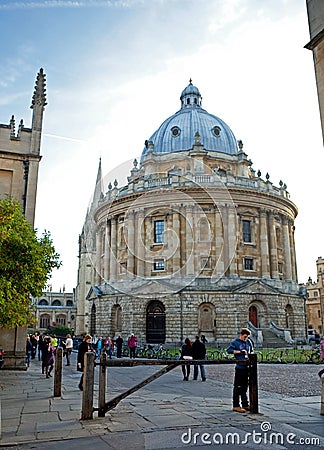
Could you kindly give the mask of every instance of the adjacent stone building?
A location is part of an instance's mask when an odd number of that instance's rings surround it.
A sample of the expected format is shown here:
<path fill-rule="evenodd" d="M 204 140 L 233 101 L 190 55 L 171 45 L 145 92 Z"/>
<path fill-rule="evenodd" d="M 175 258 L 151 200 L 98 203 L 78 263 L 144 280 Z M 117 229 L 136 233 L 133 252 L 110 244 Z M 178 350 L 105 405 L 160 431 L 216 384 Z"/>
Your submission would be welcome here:
<path fill-rule="evenodd" d="M 61 325 L 70 328 L 74 333 L 76 322 L 76 317 L 77 311 L 74 292 L 70 293 L 65 292 L 65 287 L 59 292 L 53 292 L 50 287 L 41 297 L 35 298 L 33 299 L 32 303 L 35 308 L 36 320 L 35 329 L 42 331 L 46 331 L 49 326 Z"/>
<path fill-rule="evenodd" d="M 31 128 L 26 127 L 21 119 L 17 127 L 14 115 L 12 116 L 8 124 L 0 124 L 0 197 L 9 196 L 20 203 L 27 220 L 34 226 L 38 173 L 39 163 L 41 159 L 40 150 L 43 119 L 43 115 L 46 104 L 45 74 L 41 68 L 36 79 L 34 94 L 31 102 L 32 115 L 32 124 Z M 26 327 L 17 327 L 14 329 L 1 329 L 0 334 L 0 347 L 4 349 L 5 353 L 5 367 L 9 369 L 26 369 L 25 358 Z"/>
<path fill-rule="evenodd" d="M 145 143 L 140 162 L 135 161 L 124 186 L 118 188 L 118 180 L 110 180 L 107 192 L 103 192 L 100 163 L 92 204 L 88 212 L 80 238 L 77 296 L 78 306 L 77 331 L 115 336 L 120 333 L 125 336 L 132 332 L 144 341 L 152 343 L 178 343 L 197 334 L 204 334 L 209 341 L 221 345 L 228 343 L 242 326 L 250 325 L 256 341 L 260 346 L 270 333 L 288 341 L 305 339 L 305 309 L 304 298 L 298 287 L 294 235 L 294 222 L 298 210 L 290 198 L 286 184 L 280 181 L 278 187 L 271 183 L 268 173 L 264 178 L 252 168 L 252 163 L 243 149 L 242 141 L 237 142 L 232 131 L 226 123 L 202 108 L 200 91 L 190 81 L 180 96 L 181 109 L 166 120 Z"/>
<path fill-rule="evenodd" d="M 308 329 L 313 330 L 323 336 L 324 330 L 324 259 L 321 257 L 319 257 L 316 262 L 317 272 L 317 281 L 313 281 L 310 277 L 305 285 L 307 293 L 306 307 L 307 317 L 307 321 Z"/>
<path fill-rule="evenodd" d="M 324 143 L 324 7 L 323 0 L 306 0 L 310 35 L 310 42 L 305 47 L 313 52 L 314 65 L 316 80 L 320 112 L 323 138 Z"/>

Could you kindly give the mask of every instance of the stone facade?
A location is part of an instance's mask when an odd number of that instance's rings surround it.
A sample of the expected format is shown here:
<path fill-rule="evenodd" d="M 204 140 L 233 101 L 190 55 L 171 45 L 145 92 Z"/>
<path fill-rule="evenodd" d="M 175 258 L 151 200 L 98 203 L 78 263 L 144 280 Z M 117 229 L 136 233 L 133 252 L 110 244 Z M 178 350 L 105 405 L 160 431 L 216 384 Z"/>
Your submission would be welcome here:
<path fill-rule="evenodd" d="M 324 259 L 321 257 L 319 257 L 316 262 L 317 272 L 317 281 L 313 282 L 310 277 L 308 281 L 305 285 L 307 293 L 306 307 L 308 328 L 313 330 L 323 336 L 324 330 Z"/>
<path fill-rule="evenodd" d="M 314 65 L 316 80 L 320 112 L 322 128 L 323 140 L 324 143 L 324 15 L 323 0 L 307 0 L 307 9 L 309 26 L 310 36 L 311 40 L 305 47 L 313 52 Z"/>
<path fill-rule="evenodd" d="M 43 117 L 44 109 L 46 105 L 45 73 L 40 69 L 36 81 L 31 107 L 33 111 L 32 118 L 32 128 L 26 128 L 21 119 L 17 130 L 14 116 L 12 116 L 9 124 L 0 124 L 0 197 L 9 196 L 20 203 L 26 218 L 34 227 L 39 162 L 41 161 L 40 151 Z M 4 349 L 5 353 L 5 368 L 10 369 L 26 369 L 25 358 L 26 332 L 26 327 L 22 328 L 8 329 L 2 329 L 0 333 L 0 347 Z"/>
<path fill-rule="evenodd" d="M 62 292 L 53 292 L 49 290 L 40 297 L 33 299 L 33 305 L 36 309 L 36 320 L 35 329 L 42 331 L 46 331 L 49 326 L 56 325 L 62 325 L 72 329 L 72 333 L 75 329 L 76 325 L 76 315 L 77 311 L 74 293 L 67 293 L 63 288 Z"/>
<path fill-rule="evenodd" d="M 260 172 L 256 173 L 243 148 L 242 141 L 237 144 L 230 129 L 219 119 L 201 109 L 201 95 L 191 82 L 181 95 L 182 109 L 162 124 L 152 140 L 146 141 L 140 164 L 135 160 L 126 185 L 119 188 L 117 180 L 103 193 L 100 182 L 101 166 L 100 162 L 93 202 L 80 237 L 79 272 L 77 292 L 78 304 L 84 304 L 83 330 L 111 336 L 133 332 L 145 342 L 181 343 L 185 337 L 203 333 L 208 340 L 220 345 L 227 343 L 241 327 L 249 324 L 262 341 L 262 329 L 268 329 L 272 325 L 285 334 L 299 340 L 305 339 L 305 316 L 304 299 L 298 287 L 294 235 L 294 220 L 298 212 L 283 182 L 276 188 L 267 176 L 262 180 Z M 187 137 L 182 136 L 182 142 L 169 140 L 170 134 L 176 137 L 193 131 L 195 125 L 200 128 L 191 138 L 191 148 L 184 149 Z M 188 113 L 195 123 L 188 126 Z M 221 132 L 224 141 L 217 140 Z M 87 291 L 90 281 L 93 287 Z"/>

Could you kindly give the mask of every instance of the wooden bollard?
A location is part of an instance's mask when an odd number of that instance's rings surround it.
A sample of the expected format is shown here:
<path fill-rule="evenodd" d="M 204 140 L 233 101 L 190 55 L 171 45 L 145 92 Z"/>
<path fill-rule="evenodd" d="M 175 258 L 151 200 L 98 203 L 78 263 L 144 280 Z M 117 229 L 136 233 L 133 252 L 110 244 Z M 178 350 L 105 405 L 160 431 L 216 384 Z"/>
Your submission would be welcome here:
<path fill-rule="evenodd" d="M 257 361 L 257 354 L 253 353 L 249 355 L 249 390 L 250 408 L 250 412 L 253 413 L 257 414 L 259 412 L 258 403 L 258 384 Z"/>
<path fill-rule="evenodd" d="M 54 382 L 54 397 L 61 397 L 62 389 L 62 369 L 63 353 L 63 349 L 59 347 L 57 347 L 55 354 L 55 361 Z"/>
<path fill-rule="evenodd" d="M 87 352 L 84 356 L 84 372 L 83 387 L 82 404 L 82 408 L 81 419 L 84 420 L 93 419 L 93 403 L 94 381 L 94 364 L 96 355 L 92 352 Z"/>
<path fill-rule="evenodd" d="M 100 356 L 100 362 L 103 364 L 100 366 L 99 375 L 99 383 L 98 404 L 98 416 L 101 417 L 105 417 L 105 413 L 106 391 L 106 364 L 107 356 L 105 352 Z"/>
<path fill-rule="evenodd" d="M 320 380 L 321 382 L 321 410 L 320 414 L 323 415 L 324 415 L 324 376 L 322 376 Z"/>

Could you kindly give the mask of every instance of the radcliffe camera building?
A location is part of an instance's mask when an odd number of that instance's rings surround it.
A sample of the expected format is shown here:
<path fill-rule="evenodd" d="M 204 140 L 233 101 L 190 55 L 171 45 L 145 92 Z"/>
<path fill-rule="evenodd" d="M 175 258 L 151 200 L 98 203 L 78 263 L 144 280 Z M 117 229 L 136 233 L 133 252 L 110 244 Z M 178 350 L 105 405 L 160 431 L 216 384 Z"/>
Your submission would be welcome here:
<path fill-rule="evenodd" d="M 140 160 L 135 160 L 125 185 L 119 186 L 119 180 L 112 180 L 107 186 L 103 186 L 100 162 L 92 203 L 89 208 L 79 240 L 79 265 L 76 295 L 78 308 L 76 327 L 78 332 L 90 332 L 114 337 L 118 334 L 126 336 L 133 331 L 143 341 L 154 343 L 178 343 L 188 336 L 205 334 L 209 342 L 220 344 L 227 343 L 242 326 L 250 325 L 257 343 L 262 344 L 275 335 L 289 342 L 305 339 L 305 298 L 298 284 L 294 236 L 294 222 L 297 215 L 297 207 L 290 199 L 286 184 L 281 181 L 276 187 L 268 176 L 255 171 L 243 148 L 243 141 L 237 141 L 229 126 L 221 119 L 203 109 L 201 94 L 191 81 L 181 93 L 181 109 L 166 120 L 145 143 Z"/>

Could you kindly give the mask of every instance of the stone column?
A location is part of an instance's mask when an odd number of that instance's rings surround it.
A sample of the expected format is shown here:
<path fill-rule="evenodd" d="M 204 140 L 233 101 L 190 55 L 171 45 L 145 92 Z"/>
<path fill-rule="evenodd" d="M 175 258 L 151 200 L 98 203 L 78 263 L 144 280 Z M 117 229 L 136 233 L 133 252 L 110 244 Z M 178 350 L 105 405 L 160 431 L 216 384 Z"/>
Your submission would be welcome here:
<path fill-rule="evenodd" d="M 176 274 L 180 275 L 180 222 L 179 211 L 177 210 L 173 211 L 172 220 L 172 226 L 173 224 L 172 231 L 172 255 L 173 253 L 172 262 L 172 271 L 171 269 L 172 274 Z M 177 207 L 176 204 L 175 207 Z"/>
<path fill-rule="evenodd" d="M 117 217 L 112 217 L 110 221 L 111 223 L 111 232 L 110 253 L 110 280 L 112 281 L 116 281 L 117 279 Z"/>
<path fill-rule="evenodd" d="M 227 205 L 228 225 L 228 253 L 229 261 L 230 265 L 229 270 L 230 275 L 237 275 L 237 260 L 236 256 L 237 242 L 237 221 L 236 212 L 233 205 Z"/>
<path fill-rule="evenodd" d="M 271 277 L 275 279 L 279 278 L 278 268 L 277 251 L 277 247 L 276 230 L 275 222 L 274 213 L 272 210 L 269 214 L 269 224 L 270 234 L 269 232 L 270 240 L 270 265 Z"/>
<path fill-rule="evenodd" d="M 289 225 L 290 247 L 291 252 L 292 272 L 292 279 L 297 282 L 297 272 L 296 255 L 295 248 L 294 231 L 294 227 L 292 219 L 291 221 L 290 219 L 288 223 Z"/>
<path fill-rule="evenodd" d="M 193 211 L 193 205 L 187 205 L 186 208 L 186 275 L 194 275 L 194 252 L 195 248 L 194 243 L 194 234 Z"/>
<path fill-rule="evenodd" d="M 127 271 L 128 277 L 133 278 L 135 274 L 135 213 L 132 209 L 132 211 L 128 211 L 127 216 Z"/>
<path fill-rule="evenodd" d="M 136 259 L 137 257 L 136 266 L 136 272 L 138 277 L 144 277 L 145 265 L 145 260 L 144 262 L 145 254 L 145 244 L 144 240 L 145 236 L 144 217 L 144 209 L 140 209 L 137 213 L 136 228 Z"/>
<path fill-rule="evenodd" d="M 109 278 L 109 267 L 110 247 L 110 223 L 107 219 L 105 230 L 105 237 L 104 256 L 104 281 L 107 282 Z"/>
<path fill-rule="evenodd" d="M 269 252 L 268 237 L 268 233 L 267 214 L 266 209 L 260 208 L 260 243 L 261 265 L 261 276 L 265 278 L 270 278 Z"/>
<path fill-rule="evenodd" d="M 220 211 L 216 206 L 215 211 L 215 257 L 216 263 L 214 275 L 219 276 L 224 274 L 224 241 L 222 216 Z"/>
<path fill-rule="evenodd" d="M 96 235 L 96 251 L 95 270 L 95 283 L 100 286 L 101 280 L 101 257 L 102 253 L 101 242 L 101 235 L 102 231 L 100 227 L 98 227 Z"/>
<path fill-rule="evenodd" d="M 290 249 L 289 228 L 289 222 L 287 217 L 283 217 L 283 235 L 284 245 L 285 265 L 285 278 L 288 280 L 292 280 L 292 272 L 291 253 Z"/>

